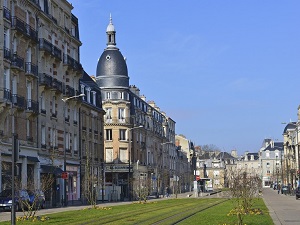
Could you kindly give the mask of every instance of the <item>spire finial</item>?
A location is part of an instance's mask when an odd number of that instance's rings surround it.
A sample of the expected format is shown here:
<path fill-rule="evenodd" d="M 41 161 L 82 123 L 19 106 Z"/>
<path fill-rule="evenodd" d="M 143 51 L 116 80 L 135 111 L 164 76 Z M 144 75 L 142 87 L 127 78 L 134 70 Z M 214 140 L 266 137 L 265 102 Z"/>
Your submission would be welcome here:
<path fill-rule="evenodd" d="M 110 24 L 112 24 L 112 16 L 110 12 Z"/>

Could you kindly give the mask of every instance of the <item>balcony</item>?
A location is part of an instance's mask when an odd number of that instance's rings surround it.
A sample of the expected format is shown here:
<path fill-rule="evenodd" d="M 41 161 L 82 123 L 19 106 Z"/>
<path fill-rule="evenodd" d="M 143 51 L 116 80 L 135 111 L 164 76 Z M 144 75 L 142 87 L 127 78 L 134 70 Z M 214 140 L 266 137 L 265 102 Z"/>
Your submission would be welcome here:
<path fill-rule="evenodd" d="M 11 28 L 16 30 L 23 34 L 27 33 L 26 32 L 26 29 L 24 21 L 23 21 L 17 17 L 15 16 L 14 15 L 11 19 L 12 21 Z"/>
<path fill-rule="evenodd" d="M 9 9 L 5 7 L 3 7 L 3 18 L 8 20 L 10 23 L 11 19 L 11 13 Z"/>
<path fill-rule="evenodd" d="M 52 55 L 52 44 L 48 41 L 42 38 L 40 38 L 39 41 L 39 48 L 41 51 L 45 51 L 43 52 L 50 54 L 48 55 Z"/>
<path fill-rule="evenodd" d="M 37 66 L 30 62 L 26 62 L 25 65 L 25 75 L 34 76 L 32 77 L 37 77 L 38 75 L 38 70 Z"/>
<path fill-rule="evenodd" d="M 65 91 L 65 95 L 71 97 L 71 96 L 75 96 L 75 89 L 68 85 L 66 85 Z"/>
<path fill-rule="evenodd" d="M 62 82 L 61 82 L 56 79 L 52 79 L 52 89 L 56 89 L 55 90 L 60 92 L 63 93 L 63 87 Z"/>
<path fill-rule="evenodd" d="M 11 68 L 13 69 L 20 70 L 24 70 L 24 59 L 20 57 L 15 53 L 14 53 L 11 59 Z"/>
<path fill-rule="evenodd" d="M 39 106 L 38 102 L 31 99 L 28 99 L 27 102 L 27 109 L 26 109 L 28 113 L 38 114 L 39 110 Z"/>
<path fill-rule="evenodd" d="M 16 94 L 12 94 L 12 101 L 13 105 L 17 107 L 22 110 L 25 110 L 26 108 L 26 101 L 24 97 Z"/>
<path fill-rule="evenodd" d="M 129 117 L 121 118 L 116 117 L 112 117 L 108 115 L 106 116 L 108 117 L 106 117 L 104 122 L 106 123 L 121 124 L 128 124 L 130 123 L 130 119 Z"/>
<path fill-rule="evenodd" d="M 60 49 L 54 46 L 53 45 L 52 55 L 57 59 L 61 61 L 62 59 L 62 54 Z"/>
<path fill-rule="evenodd" d="M 3 93 L 3 98 L 9 101 L 13 100 L 12 99 L 12 97 L 11 90 L 7 89 L 4 88 Z"/>
<path fill-rule="evenodd" d="M 82 68 L 81 64 L 74 59 L 68 55 L 66 54 L 63 55 L 63 59 L 64 65 L 65 65 L 72 69 L 76 71 L 81 70 Z"/>
<path fill-rule="evenodd" d="M 40 73 L 39 76 L 39 85 L 42 86 L 48 87 L 48 88 L 52 87 L 52 77 L 49 75 L 44 73 Z"/>
<path fill-rule="evenodd" d="M 27 37 L 28 37 L 33 40 L 33 41 L 37 43 L 38 41 L 38 35 L 37 31 L 30 26 L 31 25 L 26 24 L 25 27 L 26 25 L 26 33 Z"/>
<path fill-rule="evenodd" d="M 38 41 L 38 34 L 36 30 L 31 27 L 31 26 L 20 19 L 21 18 L 16 17 L 12 17 L 12 29 L 14 29 L 18 31 L 18 32 L 22 34 L 26 37 L 36 42 Z"/>
<path fill-rule="evenodd" d="M 11 50 L 7 48 L 4 47 L 4 59 L 6 59 L 10 61 L 11 61 Z"/>

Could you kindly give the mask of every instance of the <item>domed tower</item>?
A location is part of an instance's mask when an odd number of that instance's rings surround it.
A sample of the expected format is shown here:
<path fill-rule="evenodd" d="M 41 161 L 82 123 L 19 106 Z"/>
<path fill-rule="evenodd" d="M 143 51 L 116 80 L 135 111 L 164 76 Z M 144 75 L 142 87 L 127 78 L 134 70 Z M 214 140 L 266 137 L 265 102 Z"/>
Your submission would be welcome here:
<path fill-rule="evenodd" d="M 127 66 L 126 62 L 123 56 L 119 50 L 116 46 L 116 33 L 115 28 L 112 22 L 112 18 L 110 14 L 110 22 L 106 29 L 107 39 L 107 46 L 98 61 L 96 75 L 96 80 L 99 87 L 103 89 L 110 88 L 122 88 L 129 89 L 129 80 Z"/>

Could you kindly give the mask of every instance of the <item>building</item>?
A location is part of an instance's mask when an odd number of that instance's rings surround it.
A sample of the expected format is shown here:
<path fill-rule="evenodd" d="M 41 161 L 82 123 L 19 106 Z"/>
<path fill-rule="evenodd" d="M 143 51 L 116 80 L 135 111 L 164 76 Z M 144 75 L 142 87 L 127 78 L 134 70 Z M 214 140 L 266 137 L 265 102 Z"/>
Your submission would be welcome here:
<path fill-rule="evenodd" d="M 0 183 L 1 190 L 9 188 L 11 182 L 12 154 L 12 143 L 15 136 L 19 142 L 20 146 L 19 158 L 17 162 L 17 174 L 20 179 L 20 188 L 26 188 L 43 189 L 43 178 L 52 173 L 54 181 L 52 187 L 46 192 L 46 199 L 53 205 L 67 204 L 69 200 L 77 200 L 81 198 L 81 183 L 80 179 L 82 146 L 82 136 L 90 141 L 89 146 L 94 145 L 94 149 L 97 153 L 94 158 L 98 166 L 103 156 L 103 140 L 100 134 L 103 130 L 103 124 L 102 117 L 104 113 L 101 109 L 101 96 L 94 95 L 100 90 L 87 80 L 80 62 L 79 50 L 80 46 L 78 19 L 72 13 L 73 6 L 66 0 L 39 1 L 37 0 L 11 1 L 3 0 L 0 7 L 0 28 L 1 32 L 0 39 L 0 56 L 1 60 L 0 69 L 0 148 L 1 152 Z M 87 117 L 95 113 L 99 118 L 96 123 L 92 118 L 85 119 L 85 112 Z M 89 126 L 79 124 L 83 121 L 92 121 Z M 93 133 L 93 138 L 88 138 L 85 132 Z M 84 126 L 91 130 L 83 131 Z M 81 106 L 83 106 L 83 112 L 81 115 Z"/>
<path fill-rule="evenodd" d="M 284 155 L 282 163 L 282 180 L 284 185 L 288 185 L 294 188 L 298 186 L 299 186 L 299 180 L 300 172 L 299 167 L 300 163 L 299 158 L 299 134 L 298 129 L 299 123 L 297 122 L 289 122 L 285 127 L 283 133 L 283 149 Z"/>
<path fill-rule="evenodd" d="M 115 200 L 132 199 L 138 195 L 136 189 L 140 190 L 142 183 L 148 182 L 149 193 L 156 194 L 164 192 L 166 186 L 175 186 L 174 179 L 176 176 L 176 165 L 177 155 L 175 141 L 175 122 L 163 112 L 159 108 L 154 101 L 146 101 L 146 97 L 140 94 L 139 88 L 134 85 L 129 85 L 129 79 L 126 61 L 116 44 L 116 31 L 112 21 L 112 16 L 106 30 L 107 40 L 107 46 L 99 59 L 97 67 L 96 78 L 97 84 L 101 88 L 103 109 L 107 112 L 104 118 L 104 152 L 106 187 L 107 196 L 108 200 Z"/>
<path fill-rule="evenodd" d="M 259 153 L 261 168 L 262 187 L 269 187 L 273 184 L 282 184 L 282 173 L 283 151 L 283 143 L 281 142 L 275 142 L 271 139 L 265 139 Z"/>

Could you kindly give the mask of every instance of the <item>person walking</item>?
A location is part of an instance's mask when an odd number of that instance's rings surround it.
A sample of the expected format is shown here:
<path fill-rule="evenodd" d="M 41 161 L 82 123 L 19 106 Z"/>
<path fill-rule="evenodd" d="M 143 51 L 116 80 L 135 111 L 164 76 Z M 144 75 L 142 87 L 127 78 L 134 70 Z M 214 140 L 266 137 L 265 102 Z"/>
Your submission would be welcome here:
<path fill-rule="evenodd" d="M 279 184 L 277 185 L 278 193 L 279 194 L 280 193 L 281 185 Z"/>

